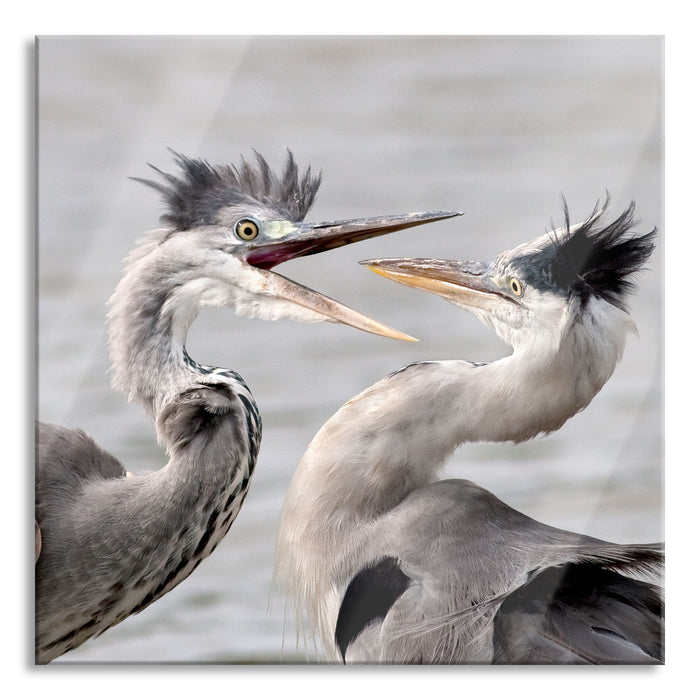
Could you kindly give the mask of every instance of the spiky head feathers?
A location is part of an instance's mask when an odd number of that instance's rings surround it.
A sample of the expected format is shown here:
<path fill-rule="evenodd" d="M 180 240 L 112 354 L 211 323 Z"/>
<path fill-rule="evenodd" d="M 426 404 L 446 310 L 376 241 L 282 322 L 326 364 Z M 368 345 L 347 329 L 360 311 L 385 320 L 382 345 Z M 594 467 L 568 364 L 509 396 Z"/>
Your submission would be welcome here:
<path fill-rule="evenodd" d="M 632 230 L 636 224 L 634 217 L 634 201 L 617 219 L 606 225 L 601 223 L 608 201 L 601 207 L 597 206 L 589 218 L 581 224 L 571 226 L 568 209 L 564 202 L 565 225 L 538 239 L 521 252 L 510 259 L 510 265 L 519 271 L 523 282 L 544 291 L 559 293 L 569 296 L 576 295 L 585 306 L 591 296 L 600 298 L 624 310 L 626 296 L 634 286 L 633 277 L 640 270 L 653 251 L 656 228 L 644 235 L 635 235 Z"/>
<path fill-rule="evenodd" d="M 242 157 L 239 165 L 212 166 L 206 160 L 192 159 L 172 151 L 176 163 L 180 169 L 179 176 L 166 173 L 155 167 L 151 166 L 165 181 L 164 183 L 138 178 L 132 178 L 160 191 L 167 209 L 160 219 L 178 230 L 216 223 L 218 213 L 223 207 L 247 202 L 261 204 L 276 211 L 280 217 L 292 221 L 302 221 L 311 207 L 320 184 L 320 175 L 312 176 L 309 168 L 300 176 L 298 167 L 291 152 L 287 152 L 287 159 L 284 171 L 281 176 L 276 175 L 262 156 L 255 151 L 256 163 L 250 163 Z"/>

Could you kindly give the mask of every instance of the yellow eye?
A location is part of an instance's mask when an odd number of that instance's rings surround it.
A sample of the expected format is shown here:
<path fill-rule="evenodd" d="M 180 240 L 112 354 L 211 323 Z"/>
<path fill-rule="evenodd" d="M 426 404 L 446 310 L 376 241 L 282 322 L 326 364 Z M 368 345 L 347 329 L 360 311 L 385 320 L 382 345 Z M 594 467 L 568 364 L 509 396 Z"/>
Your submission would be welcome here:
<path fill-rule="evenodd" d="M 517 296 L 521 296 L 523 292 L 523 287 L 519 280 L 514 277 L 511 277 L 509 283 L 510 288 L 513 293 Z"/>
<path fill-rule="evenodd" d="M 259 232 L 259 226 L 258 222 L 250 218 L 245 218 L 240 220 L 235 224 L 234 229 L 237 236 L 244 241 L 250 241 L 256 238 Z"/>

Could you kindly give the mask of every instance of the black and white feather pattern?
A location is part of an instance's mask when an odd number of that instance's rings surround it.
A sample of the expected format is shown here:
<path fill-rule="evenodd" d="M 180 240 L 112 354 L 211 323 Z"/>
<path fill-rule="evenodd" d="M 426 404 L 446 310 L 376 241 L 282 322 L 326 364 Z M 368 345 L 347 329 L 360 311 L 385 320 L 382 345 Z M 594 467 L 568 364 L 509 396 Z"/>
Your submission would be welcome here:
<path fill-rule="evenodd" d="M 579 225 L 571 226 L 568 207 L 564 201 L 565 224 L 562 228 L 556 229 L 548 236 L 548 243 L 540 250 L 527 252 L 511 261 L 522 273 L 523 281 L 540 289 L 578 296 L 584 306 L 591 296 L 598 297 L 624 310 L 625 300 L 632 288 L 634 275 L 639 272 L 654 250 L 654 242 L 657 232 L 656 228 L 643 235 L 634 234 L 633 230 L 636 223 L 634 219 L 635 206 L 634 202 L 612 222 L 604 224 L 603 219 L 608 204 L 608 200 L 601 206 L 597 205 L 588 219 Z"/>

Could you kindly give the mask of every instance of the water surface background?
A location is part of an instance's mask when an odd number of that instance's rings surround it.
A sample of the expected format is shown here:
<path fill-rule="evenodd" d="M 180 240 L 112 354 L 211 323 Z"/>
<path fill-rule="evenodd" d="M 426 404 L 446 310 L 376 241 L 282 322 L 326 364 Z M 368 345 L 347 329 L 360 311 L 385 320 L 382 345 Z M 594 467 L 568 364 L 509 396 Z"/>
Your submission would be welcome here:
<path fill-rule="evenodd" d="M 659 243 L 629 307 L 638 327 L 615 374 L 589 407 L 555 434 L 520 445 L 467 445 L 456 452 L 444 475 L 471 478 L 528 516 L 615 542 L 655 541 L 663 538 L 663 323 L 663 41 L 657 37 L 43 37 L 38 49 L 38 351 L 37 414 L 42 420 L 82 428 L 134 472 L 143 474 L 166 463 L 147 416 L 110 388 L 105 324 L 106 302 L 118 281 L 124 258 L 142 232 L 157 226 L 162 207 L 156 194 L 127 176 L 150 177 L 147 162 L 166 170 L 172 166 L 167 147 L 217 163 L 233 162 L 257 149 L 278 169 L 290 147 L 301 164 L 323 171 L 323 183 L 308 221 L 440 209 L 463 209 L 465 216 L 284 264 L 279 271 L 421 339 L 421 344 L 398 343 L 334 324 L 271 323 L 236 317 L 230 309 L 205 310 L 192 327 L 187 350 L 201 363 L 237 369 L 252 388 L 264 420 L 263 442 L 250 493 L 227 537 L 187 580 L 149 608 L 54 662 L 301 662 L 317 658 L 312 641 L 298 639 L 281 597 L 271 593 L 275 533 L 285 490 L 298 460 L 316 431 L 342 403 L 384 375 L 414 360 L 461 358 L 489 362 L 510 350 L 474 318 L 439 298 L 392 284 L 357 265 L 359 259 L 387 256 L 427 256 L 486 260 L 562 221 L 561 196 L 566 196 L 573 220 L 583 219 L 609 191 L 613 216 L 635 199 L 641 229 L 660 228 Z"/>

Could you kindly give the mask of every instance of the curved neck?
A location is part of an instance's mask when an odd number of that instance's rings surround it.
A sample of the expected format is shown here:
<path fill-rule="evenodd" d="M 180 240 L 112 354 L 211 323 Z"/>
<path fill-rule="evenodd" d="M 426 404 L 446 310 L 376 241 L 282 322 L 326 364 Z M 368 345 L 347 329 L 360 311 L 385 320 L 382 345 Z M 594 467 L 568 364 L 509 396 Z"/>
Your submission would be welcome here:
<path fill-rule="evenodd" d="M 256 462 L 261 436 L 261 420 L 254 398 L 244 380 L 235 371 L 198 365 L 184 349 L 188 331 L 213 283 L 187 257 L 187 246 L 170 245 L 162 231 L 154 231 L 149 240 L 131 253 L 123 276 L 110 300 L 111 307 L 108 317 L 110 354 L 113 364 L 113 387 L 140 401 L 153 420 L 159 440 L 165 444 L 170 460 L 165 467 L 123 488 L 134 490 L 133 503 L 162 503 L 164 511 L 192 518 L 201 516 L 192 499 L 212 505 L 222 500 L 228 513 L 240 507 Z"/>
<path fill-rule="evenodd" d="M 336 512 L 345 509 L 356 518 L 371 518 L 389 509 L 411 491 L 434 480 L 446 459 L 461 443 L 484 441 L 521 441 L 559 429 L 568 419 L 587 406 L 611 375 L 622 355 L 626 333 L 635 328 L 627 314 L 607 304 L 586 314 L 576 314 L 555 340 L 548 334 L 534 334 L 527 345 L 516 348 L 511 355 L 491 363 L 473 363 L 459 360 L 415 363 L 384 378 L 345 404 L 319 431 L 301 461 L 292 483 L 313 480 L 309 487 L 315 504 Z"/>
<path fill-rule="evenodd" d="M 184 351 L 187 332 L 212 284 L 185 255 L 159 237 L 134 250 L 129 259 L 126 270 L 113 296 L 108 321 L 114 387 L 140 400 L 154 420 L 158 436 L 167 448 L 169 463 L 155 472 L 127 478 L 87 478 L 74 495 L 80 517 L 56 522 L 50 530 L 59 546 L 45 546 L 38 564 L 52 570 L 71 571 L 75 581 L 90 581 L 89 592 L 84 585 L 65 585 L 58 590 L 37 588 L 41 622 L 37 627 L 49 654 L 59 654 L 147 606 L 183 580 L 215 548 L 234 520 L 246 495 L 261 441 L 261 420 L 249 388 L 235 372 L 199 366 Z M 67 622 L 65 609 L 80 610 Z M 54 582 L 49 575 L 37 581 Z M 115 580 L 123 590 L 115 593 Z M 89 450 L 98 449 L 90 440 Z M 71 465 L 63 458 L 57 463 Z"/>
<path fill-rule="evenodd" d="M 309 606 L 323 606 L 334 589 L 331 581 L 344 582 L 344 562 L 352 559 L 347 553 L 371 536 L 373 522 L 390 511 L 411 492 L 436 480 L 444 462 L 460 444 L 470 441 L 520 441 L 555 430 L 589 403 L 611 374 L 622 353 L 626 324 L 605 339 L 579 319 L 562 337 L 561 343 L 555 349 L 544 338 L 491 364 L 451 361 L 415 363 L 385 378 L 345 404 L 319 431 L 302 459 L 292 479 L 283 510 L 277 551 L 279 576 L 290 580 Z M 318 572 L 318 560 L 329 563 L 324 572 Z M 315 618 L 335 619 L 320 609 Z"/>
<path fill-rule="evenodd" d="M 130 400 L 138 399 L 153 419 L 168 399 L 190 384 L 193 376 L 198 374 L 196 366 L 188 359 L 184 350 L 188 330 L 199 311 L 202 281 L 192 276 L 188 278 L 187 265 L 174 266 L 167 247 L 148 242 L 130 254 L 125 272 L 110 301 L 111 308 L 108 317 L 110 355 L 112 362 L 112 387 L 128 394 Z"/>

